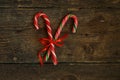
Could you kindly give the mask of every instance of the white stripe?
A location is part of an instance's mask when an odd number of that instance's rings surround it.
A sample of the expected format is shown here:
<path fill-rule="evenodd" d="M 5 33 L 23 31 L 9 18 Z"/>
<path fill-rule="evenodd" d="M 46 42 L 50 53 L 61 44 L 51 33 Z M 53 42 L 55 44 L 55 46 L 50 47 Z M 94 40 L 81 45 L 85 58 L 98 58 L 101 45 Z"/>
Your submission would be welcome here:
<path fill-rule="evenodd" d="M 73 27 L 73 33 L 76 33 L 76 31 Z"/>
<path fill-rule="evenodd" d="M 47 18 L 48 16 L 46 14 L 42 13 L 41 16 L 45 16 L 44 19 L 49 22 L 51 21 Z M 46 16 L 47 16 L 47 17 L 46 18 Z"/>
<path fill-rule="evenodd" d="M 43 13 L 38 14 L 41 16 L 46 15 Z"/>
<path fill-rule="evenodd" d="M 53 38 L 52 34 L 48 32 L 48 35 L 52 38 Z"/>
<path fill-rule="evenodd" d="M 55 47 L 54 49 L 54 44 L 51 44 L 51 48 L 50 46 L 51 50 L 50 48 L 51 53 L 55 56 L 56 59 L 55 49 L 54 51 Z"/>
<path fill-rule="evenodd" d="M 37 18 L 35 16 L 35 21 L 37 21 Z"/>
<path fill-rule="evenodd" d="M 51 45 L 53 49 L 52 51 L 51 49 L 51 51 L 55 57 L 56 57 L 56 56 L 54 48 L 55 50 L 54 45 L 55 44 L 51 44 Z"/>
<path fill-rule="evenodd" d="M 38 31 L 39 28 L 36 24 L 35 26 Z"/>
<path fill-rule="evenodd" d="M 49 29 L 51 32 L 51 27 L 50 26 L 46 24 L 46 25 Z"/>
<path fill-rule="evenodd" d="M 49 25 L 45 25 L 47 26 L 48 29 L 49 27 L 50 32 L 48 32 L 48 34 L 52 39 L 53 37 L 51 31 L 51 27 Z"/>
<path fill-rule="evenodd" d="M 68 20 L 68 16 L 69 16 L 69 15 L 64 18 L 66 22 Z"/>
<path fill-rule="evenodd" d="M 35 20 L 36 24 L 35 25 L 36 29 L 39 29 L 38 24 L 37 18 L 35 16 Z"/>
<path fill-rule="evenodd" d="M 60 34 L 61 30 L 61 27 L 59 31 L 58 29 L 58 33 L 57 31 L 55 38 L 57 39 Z"/>
<path fill-rule="evenodd" d="M 48 18 L 44 18 L 44 19 L 50 23 L 49 19 Z"/>
<path fill-rule="evenodd" d="M 52 54 L 56 57 L 56 56 L 55 52 L 51 50 Z"/>

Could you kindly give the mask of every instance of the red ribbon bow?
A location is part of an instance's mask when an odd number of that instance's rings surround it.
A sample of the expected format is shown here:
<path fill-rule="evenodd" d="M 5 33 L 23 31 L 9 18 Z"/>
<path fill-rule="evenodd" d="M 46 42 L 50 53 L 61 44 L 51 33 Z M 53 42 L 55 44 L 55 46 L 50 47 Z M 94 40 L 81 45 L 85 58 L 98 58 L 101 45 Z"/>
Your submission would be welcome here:
<path fill-rule="evenodd" d="M 49 52 L 49 48 L 51 51 L 52 47 L 52 43 L 53 44 L 59 47 L 63 46 L 64 43 L 63 42 L 64 39 L 68 37 L 68 34 L 66 34 L 60 38 L 57 39 L 57 40 L 46 38 L 40 38 L 39 40 L 44 47 L 41 51 L 40 49 L 40 51 L 38 54 L 38 56 L 40 60 L 41 64 L 43 64 L 43 60 L 41 56 L 39 53 L 43 53 L 44 52 L 48 50 Z M 56 65 L 57 63 L 56 58 L 55 60 L 53 56 L 52 59 L 55 63 L 56 61 Z M 46 59 L 44 56 L 44 61 Z M 50 55 L 50 54 L 49 53 L 49 55 Z"/>
<path fill-rule="evenodd" d="M 50 45 L 52 43 L 57 46 L 59 47 L 63 46 L 64 42 L 63 44 L 63 40 L 67 37 L 68 37 L 68 34 L 66 34 L 60 38 L 56 40 L 52 40 L 48 38 L 40 38 L 40 40 L 41 44 L 45 46 L 46 47 L 43 49 L 47 50 L 45 48 L 48 48 Z"/>

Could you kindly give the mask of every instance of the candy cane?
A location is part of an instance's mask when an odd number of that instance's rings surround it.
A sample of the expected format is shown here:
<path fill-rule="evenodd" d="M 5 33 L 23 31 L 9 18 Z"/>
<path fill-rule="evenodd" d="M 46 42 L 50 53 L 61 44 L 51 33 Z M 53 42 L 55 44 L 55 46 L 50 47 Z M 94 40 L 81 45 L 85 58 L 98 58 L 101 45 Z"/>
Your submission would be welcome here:
<path fill-rule="evenodd" d="M 57 63 L 57 58 L 55 52 L 55 45 L 60 47 L 61 46 L 64 44 L 59 44 L 68 36 L 65 35 L 60 38 L 58 38 L 62 30 L 62 29 L 69 18 L 72 18 L 74 21 L 74 25 L 72 29 L 72 32 L 75 33 L 78 25 L 78 21 L 76 16 L 71 14 L 70 14 L 66 16 L 65 17 L 62 21 L 61 25 L 59 26 L 56 33 L 54 38 L 56 39 L 53 39 L 52 32 L 50 24 L 50 21 L 47 15 L 41 12 L 40 12 L 36 14 L 34 18 L 34 25 L 36 28 L 38 30 L 40 26 L 38 24 L 38 18 L 41 17 L 45 20 L 47 30 L 48 36 L 48 38 L 40 38 L 40 43 L 41 41 L 42 45 L 46 46 L 45 47 L 39 51 L 38 56 L 41 64 L 43 64 L 43 60 L 41 56 L 41 52 L 42 53 L 46 51 L 47 51 L 47 53 L 45 57 L 44 58 L 45 61 L 47 61 L 51 53 L 52 60 L 55 66 L 58 62 Z"/>
<path fill-rule="evenodd" d="M 47 31 L 49 39 L 52 40 L 53 39 L 52 32 L 52 31 L 49 18 L 48 17 L 45 13 L 40 12 L 36 14 L 34 18 L 34 25 L 36 28 L 38 30 L 40 26 L 38 24 L 38 18 L 41 17 L 45 20 Z M 53 58 L 54 60 L 54 64 L 57 64 L 57 60 L 55 60 L 56 58 L 55 50 L 53 49 L 51 50 L 54 56 Z M 41 50 L 38 54 L 38 56 L 41 62 L 41 64 L 43 64 L 42 61 L 40 54 L 42 52 Z M 52 48 L 54 48 L 54 44 L 51 43 Z M 48 55 L 50 55 L 50 48 L 48 51 Z M 48 58 L 47 55 L 46 57 Z M 46 58 L 46 60 L 47 60 L 47 59 Z"/>

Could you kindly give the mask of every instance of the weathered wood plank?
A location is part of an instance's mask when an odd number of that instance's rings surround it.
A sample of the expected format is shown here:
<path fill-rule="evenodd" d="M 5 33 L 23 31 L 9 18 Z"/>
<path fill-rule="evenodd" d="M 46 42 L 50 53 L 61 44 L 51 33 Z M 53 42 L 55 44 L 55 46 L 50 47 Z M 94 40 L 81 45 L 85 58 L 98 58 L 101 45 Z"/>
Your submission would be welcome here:
<path fill-rule="evenodd" d="M 37 0 L 10 0 L 12 1 L 8 0 L 0 0 L 0 8 L 13 8 L 17 7 L 21 8 L 25 7 L 23 8 L 27 7 L 25 8 L 54 8 L 52 7 L 57 8 L 72 8 L 72 9 L 76 8 L 80 9 L 78 8 L 120 8 L 120 0 L 56 0 L 58 1 L 54 0 L 43 0 L 45 1 Z"/>
<path fill-rule="evenodd" d="M 51 23 L 53 29 L 57 27 L 64 16 L 69 13 L 73 13 L 73 14 L 77 15 L 79 22 L 80 23 L 79 26 L 83 27 L 90 26 L 90 29 L 92 26 L 92 31 L 94 31 L 94 33 L 96 28 L 100 29 L 98 28 L 101 26 L 103 26 L 101 29 L 104 30 L 104 27 L 106 29 L 104 26 L 109 26 L 110 26 L 109 30 L 114 29 L 112 28 L 114 25 L 115 29 L 116 27 L 119 28 L 120 22 L 119 24 L 120 18 L 120 10 L 118 9 L 83 9 L 75 11 L 70 12 L 69 10 L 65 9 L 57 9 L 53 8 L 55 9 L 1 9 L 0 12 L 0 18 L 1 16 L 0 21 L 1 19 L 0 24 L 0 26 L 1 30 L 5 30 L 3 29 L 10 30 L 14 30 L 19 29 L 17 30 L 24 29 L 29 29 L 33 27 L 31 27 L 33 24 L 33 18 L 36 12 L 42 11 L 46 13 L 49 16 Z M 40 25 L 43 26 L 43 22 L 40 21 Z M 97 27 L 94 29 L 95 26 L 99 26 Z M 69 23 L 70 25 L 70 20 Z M 94 25 L 93 23 L 94 21 Z M 53 25 L 54 23 L 54 27 Z"/>
<path fill-rule="evenodd" d="M 120 36 L 119 38 L 120 30 L 120 14 L 119 16 L 120 12 L 118 9 L 84 9 L 72 12 L 71 13 L 77 14 L 79 22 L 79 26 L 76 34 L 71 34 L 70 32 L 70 35 L 65 41 L 65 45 L 61 48 L 57 48 L 57 52 L 58 58 L 60 62 L 81 62 L 92 61 L 119 62 L 120 60 L 120 53 L 119 55 L 120 49 L 119 50 L 120 44 Z M 33 17 L 35 13 L 39 11 L 39 9 L 1 9 L 0 14 L 0 62 L 3 63 L 5 62 L 10 63 L 18 62 L 21 63 L 28 62 L 26 63 L 38 62 L 36 55 L 38 51 L 42 47 L 38 41 L 38 38 L 47 36 L 46 35 L 45 30 L 43 29 L 36 31 L 33 25 Z M 66 15 L 66 13 L 70 13 L 65 9 L 59 9 L 61 10 L 55 9 L 40 9 L 42 10 L 46 13 L 47 13 L 50 18 L 52 27 L 55 33 L 55 31 L 60 22 L 62 18 L 62 17 Z M 70 31 L 70 29 L 66 27 L 72 26 L 71 19 L 67 24 L 65 28 L 63 30 L 62 35 Z M 40 21 L 40 25 L 44 27 L 43 21 Z"/>
<path fill-rule="evenodd" d="M 0 64 L 0 80 L 9 80 L 7 79 L 12 80 L 54 80 L 52 79 L 57 80 L 120 80 L 120 64 L 83 64 L 73 65 L 61 64 L 57 66 L 49 65 L 48 64 L 43 67 L 38 66 L 40 65 L 35 64 L 31 65 L 32 64 Z"/>

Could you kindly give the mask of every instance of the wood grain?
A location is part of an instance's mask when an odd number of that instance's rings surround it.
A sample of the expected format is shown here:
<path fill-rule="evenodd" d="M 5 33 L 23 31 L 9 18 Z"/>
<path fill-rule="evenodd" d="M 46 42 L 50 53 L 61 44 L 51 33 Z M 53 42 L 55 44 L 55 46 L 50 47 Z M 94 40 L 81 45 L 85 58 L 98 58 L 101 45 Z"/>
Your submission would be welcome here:
<path fill-rule="evenodd" d="M 78 65 L 72 64 L 73 65 L 67 64 L 59 64 L 58 66 L 54 66 L 50 64 L 47 64 L 42 67 L 41 67 L 37 64 L 0 64 L 0 80 L 9 80 L 7 79 L 12 80 L 54 80 L 52 79 L 57 80 L 120 80 L 120 65 L 118 64 L 76 64 Z"/>
<path fill-rule="evenodd" d="M 84 9 L 76 11 L 70 13 L 72 13 L 78 16 L 79 24 L 78 29 L 76 34 L 72 34 L 70 31 L 72 24 L 72 20 L 69 20 L 66 26 L 63 30 L 61 35 L 62 35 L 69 32 L 69 36 L 65 41 L 65 45 L 61 48 L 57 48 L 56 52 L 59 60 L 59 62 L 90 62 L 88 61 L 95 62 L 119 62 L 120 60 L 120 53 L 119 55 L 120 49 L 119 50 L 120 44 L 120 36 L 119 38 L 120 30 L 120 14 L 119 16 L 120 12 L 118 9 Z M 43 29 L 41 29 L 38 31 L 36 31 L 33 25 L 33 18 L 34 14 L 40 10 L 38 9 L 1 9 L 0 14 L 0 34 L 0 62 L 3 63 L 34 63 L 38 62 L 36 54 L 42 47 L 38 40 L 38 38 L 45 37 L 47 36 L 44 26 L 44 22 L 41 18 L 40 20 L 40 24 Z M 70 12 L 65 9 L 59 9 L 53 8 L 55 9 L 39 9 L 47 13 L 50 18 L 53 31 L 54 34 L 56 30 L 56 29 L 64 15 L 67 15 L 65 14 Z"/>
<path fill-rule="evenodd" d="M 120 0 L 0 0 L 0 80 L 120 80 L 120 36 L 119 38 L 120 30 Z M 58 56 L 59 65 L 53 66 L 50 59 L 42 68 L 38 63 L 37 53 L 43 46 L 39 43 L 38 39 L 43 37 L 47 37 L 47 36 L 43 19 L 39 19 L 39 23 L 41 27 L 41 30 L 36 31 L 33 25 L 33 18 L 36 12 L 40 12 L 38 11 L 43 11 L 49 16 L 54 34 L 62 19 L 65 15 L 70 13 L 74 14 L 78 17 L 79 23 L 76 35 L 71 33 L 72 20 L 68 21 L 63 30 L 61 35 L 69 33 L 69 37 L 64 41 L 65 45 L 60 48 L 56 47 L 57 58 Z"/>
<path fill-rule="evenodd" d="M 14 7 L 21 8 L 65 8 L 63 9 L 68 8 L 72 8 L 72 10 L 76 10 L 77 7 L 77 9 L 82 8 L 120 8 L 120 0 L 56 0 L 58 1 L 54 0 L 43 0 L 45 1 L 39 0 L 10 0 L 12 1 L 6 0 L 1 0 L 0 3 L 0 8 L 16 8 Z"/>

